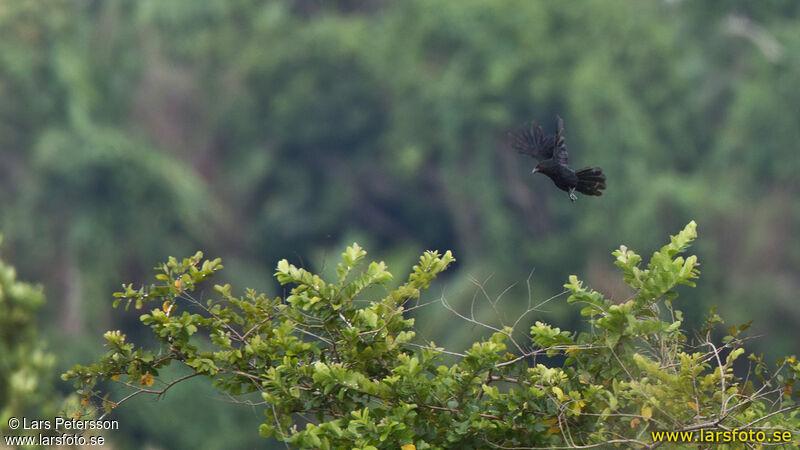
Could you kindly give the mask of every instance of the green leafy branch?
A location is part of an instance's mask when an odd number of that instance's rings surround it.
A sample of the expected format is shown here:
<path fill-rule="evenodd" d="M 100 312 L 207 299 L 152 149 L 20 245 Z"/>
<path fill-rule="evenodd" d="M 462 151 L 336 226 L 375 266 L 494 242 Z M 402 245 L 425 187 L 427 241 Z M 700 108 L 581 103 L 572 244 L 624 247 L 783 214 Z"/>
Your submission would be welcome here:
<path fill-rule="evenodd" d="M 529 447 L 584 448 L 613 444 L 651 448 L 661 445 L 650 438 L 650 431 L 722 430 L 757 426 L 761 429 L 797 431 L 798 422 L 793 385 L 800 372 L 800 365 L 794 357 L 783 358 L 773 370 L 760 357 L 749 355 L 753 370 L 744 380 L 734 372 L 734 364 L 745 354 L 743 333 L 749 324 L 731 327 L 719 345 L 710 338 L 723 320 L 712 311 L 701 339 L 692 344 L 681 329 L 682 313 L 673 307 L 678 285 L 692 285 L 698 274 L 696 256 L 680 256 L 697 236 L 693 221 L 651 257 L 645 269 L 639 268 L 643 258 L 623 246 L 613 253 L 623 278 L 636 294 L 622 302 L 613 302 L 571 275 L 567 284 L 568 302 L 583 305 L 580 313 L 588 319 L 591 330 L 577 333 L 536 320 L 523 341 L 515 331 L 532 308 L 511 326 L 493 327 L 455 311 L 443 297 L 441 303 L 462 319 L 489 329 L 492 335 L 459 352 L 442 349 L 432 342 L 415 342 L 414 319 L 407 317 L 408 302 L 417 298 L 454 260 L 452 253 L 425 252 L 404 283 L 386 292 L 392 277 L 383 261 L 365 264 L 366 252 L 356 244 L 346 248 L 332 281 L 281 260 L 274 275 L 281 284 L 292 287 L 285 297 L 270 298 L 251 289 L 236 297 L 230 285 L 213 286 L 217 296 L 201 304 L 191 294 L 222 267 L 219 260 L 203 260 L 200 253 L 179 262 L 173 258 L 157 268 L 156 284 L 135 290 L 127 284 L 116 300 L 139 308 L 156 301 L 156 307 L 140 318 L 161 344 L 152 350 L 135 345 L 119 332 L 106 333 L 108 351 L 96 364 L 75 367 L 63 376 L 74 380 L 87 408 L 81 414 L 91 414 L 94 407 L 106 414 L 137 394 L 161 395 L 177 383 L 197 375 L 211 379 L 214 386 L 232 395 L 258 392 L 267 417 L 259 432 L 302 448 L 368 448 Z M 189 373 L 152 389 L 163 367 L 174 363 L 184 366 Z M 109 400 L 104 383 L 119 382 L 133 391 L 116 402 Z M 444 364 L 445 355 L 456 362 Z"/>

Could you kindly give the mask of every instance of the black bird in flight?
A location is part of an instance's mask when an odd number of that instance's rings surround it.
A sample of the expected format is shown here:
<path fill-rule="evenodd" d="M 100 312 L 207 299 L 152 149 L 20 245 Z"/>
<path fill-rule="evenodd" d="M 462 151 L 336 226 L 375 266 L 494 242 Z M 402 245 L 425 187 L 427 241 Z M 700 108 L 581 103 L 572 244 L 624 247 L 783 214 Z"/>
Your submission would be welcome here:
<path fill-rule="evenodd" d="M 557 130 L 555 135 L 545 135 L 541 127 L 531 122 L 527 128 L 512 134 L 512 147 L 520 153 L 528 155 L 537 160 L 538 164 L 531 173 L 541 173 L 549 177 L 558 188 L 567 192 L 571 201 L 576 201 L 575 191 L 587 195 L 600 196 L 606 187 L 605 181 L 606 177 L 599 167 L 588 167 L 575 171 L 568 167 L 568 154 L 565 141 L 563 120 L 557 115 Z"/>

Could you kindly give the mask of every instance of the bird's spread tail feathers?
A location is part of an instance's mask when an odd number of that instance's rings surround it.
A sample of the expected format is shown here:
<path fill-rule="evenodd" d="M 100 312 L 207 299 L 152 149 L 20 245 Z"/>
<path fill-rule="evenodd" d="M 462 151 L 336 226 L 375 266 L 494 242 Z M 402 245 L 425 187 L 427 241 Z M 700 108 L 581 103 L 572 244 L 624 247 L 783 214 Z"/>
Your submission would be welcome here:
<path fill-rule="evenodd" d="M 600 196 L 602 194 L 601 190 L 607 188 L 605 183 L 606 177 L 599 167 L 588 167 L 576 171 L 578 182 L 575 189 L 579 192 L 586 195 Z"/>

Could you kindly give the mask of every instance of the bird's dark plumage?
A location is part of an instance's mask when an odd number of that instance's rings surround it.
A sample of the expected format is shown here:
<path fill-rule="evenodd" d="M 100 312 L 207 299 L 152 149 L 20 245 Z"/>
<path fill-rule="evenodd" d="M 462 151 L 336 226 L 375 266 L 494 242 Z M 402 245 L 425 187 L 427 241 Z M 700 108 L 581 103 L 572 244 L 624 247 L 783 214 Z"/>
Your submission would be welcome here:
<path fill-rule="evenodd" d="M 556 126 L 557 130 L 555 135 L 545 135 L 541 127 L 532 121 L 527 128 L 512 134 L 512 147 L 520 153 L 530 156 L 539 162 L 532 173 L 541 173 L 549 177 L 559 189 L 566 191 L 572 201 L 577 199 L 574 193 L 576 191 L 586 195 L 600 196 L 606 187 L 605 176 L 599 167 L 589 167 L 574 171 L 568 167 L 568 154 L 565 141 L 563 120 L 557 116 Z"/>

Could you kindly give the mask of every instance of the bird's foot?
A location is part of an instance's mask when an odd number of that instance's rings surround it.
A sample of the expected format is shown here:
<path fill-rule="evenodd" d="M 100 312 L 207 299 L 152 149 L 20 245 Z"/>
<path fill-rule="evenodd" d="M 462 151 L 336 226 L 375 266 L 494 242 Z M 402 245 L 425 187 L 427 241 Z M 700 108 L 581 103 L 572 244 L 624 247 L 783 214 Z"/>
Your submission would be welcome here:
<path fill-rule="evenodd" d="M 570 200 L 573 202 L 578 199 L 574 192 L 576 190 L 573 188 L 568 191 L 568 192 Z"/>

